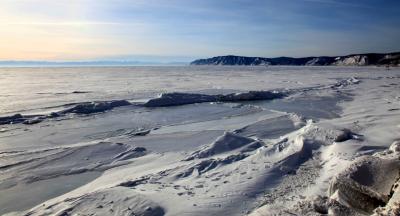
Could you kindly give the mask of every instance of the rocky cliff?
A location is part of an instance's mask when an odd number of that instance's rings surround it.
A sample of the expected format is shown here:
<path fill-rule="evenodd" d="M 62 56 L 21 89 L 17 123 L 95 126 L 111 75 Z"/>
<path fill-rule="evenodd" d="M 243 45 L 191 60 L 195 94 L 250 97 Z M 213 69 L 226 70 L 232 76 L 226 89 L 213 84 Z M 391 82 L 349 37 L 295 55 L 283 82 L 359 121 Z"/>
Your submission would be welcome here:
<path fill-rule="evenodd" d="M 241 65 L 248 66 L 271 65 L 289 65 L 322 66 L 326 65 L 349 66 L 387 65 L 394 66 L 400 66 L 400 51 L 395 53 L 390 53 L 382 54 L 374 53 L 360 54 L 356 54 L 344 56 L 336 56 L 330 57 L 326 56 L 316 57 L 305 57 L 301 58 L 285 57 L 270 58 L 256 57 L 249 57 L 229 55 L 225 56 L 221 56 L 204 59 L 199 59 L 192 62 L 191 61 L 191 65 Z"/>

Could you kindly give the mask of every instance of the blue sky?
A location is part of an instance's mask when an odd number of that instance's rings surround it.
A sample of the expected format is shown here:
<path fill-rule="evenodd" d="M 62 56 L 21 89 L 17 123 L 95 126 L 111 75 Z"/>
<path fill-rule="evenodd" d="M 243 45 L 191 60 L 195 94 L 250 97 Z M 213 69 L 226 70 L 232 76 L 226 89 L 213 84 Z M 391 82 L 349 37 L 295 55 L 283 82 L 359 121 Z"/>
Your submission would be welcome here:
<path fill-rule="evenodd" d="M 0 47 L 1 51 L 0 60 L 113 60 L 188 61 L 194 58 L 229 54 L 268 57 L 285 56 L 340 55 L 365 52 L 387 52 L 400 50 L 400 0 L 253 0 L 87 0 L 2 0 L 0 10 Z"/>

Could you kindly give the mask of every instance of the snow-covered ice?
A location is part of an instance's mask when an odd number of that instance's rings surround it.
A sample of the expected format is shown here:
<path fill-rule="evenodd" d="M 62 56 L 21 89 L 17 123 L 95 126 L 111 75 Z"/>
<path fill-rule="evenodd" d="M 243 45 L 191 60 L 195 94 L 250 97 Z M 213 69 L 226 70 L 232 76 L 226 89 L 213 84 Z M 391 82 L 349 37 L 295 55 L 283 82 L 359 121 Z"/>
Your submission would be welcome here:
<path fill-rule="evenodd" d="M 275 215 L 400 215 L 400 68 L 387 69 L 377 67 L 333 67 L 168 67 L 0 69 L 0 169 L 0 214 L 13 215 Z M 83 74 L 87 79 L 78 84 L 75 73 Z"/>

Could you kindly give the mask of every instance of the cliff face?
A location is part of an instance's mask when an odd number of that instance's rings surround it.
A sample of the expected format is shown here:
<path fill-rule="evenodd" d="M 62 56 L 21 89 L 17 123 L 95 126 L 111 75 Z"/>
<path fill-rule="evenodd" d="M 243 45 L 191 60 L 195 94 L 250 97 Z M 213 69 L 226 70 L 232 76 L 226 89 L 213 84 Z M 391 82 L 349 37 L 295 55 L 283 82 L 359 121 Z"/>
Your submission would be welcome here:
<path fill-rule="evenodd" d="M 269 60 L 270 59 L 265 58 L 255 57 L 250 57 L 236 56 L 230 55 L 228 56 L 220 56 L 206 59 L 202 59 L 196 60 L 191 63 L 193 65 L 269 65 L 271 64 Z"/>
<path fill-rule="evenodd" d="M 283 57 L 271 58 L 253 57 L 235 56 L 231 55 L 214 57 L 206 59 L 201 59 L 191 62 L 191 65 L 244 65 L 248 66 L 269 65 L 293 65 L 322 66 L 326 65 L 349 66 L 358 66 L 379 65 L 383 65 L 400 66 L 400 52 L 395 53 L 381 54 L 370 53 L 368 54 L 360 54 L 344 56 L 329 57 L 325 56 L 319 57 L 307 57 L 301 58 Z"/>

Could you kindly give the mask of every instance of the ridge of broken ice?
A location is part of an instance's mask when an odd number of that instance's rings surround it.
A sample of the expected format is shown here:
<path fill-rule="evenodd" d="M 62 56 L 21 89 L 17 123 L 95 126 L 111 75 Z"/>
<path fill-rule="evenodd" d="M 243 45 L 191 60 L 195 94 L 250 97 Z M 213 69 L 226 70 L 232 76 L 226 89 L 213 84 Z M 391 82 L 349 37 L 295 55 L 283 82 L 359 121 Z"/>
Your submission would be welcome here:
<path fill-rule="evenodd" d="M 9 116 L 0 117 L 0 125 L 9 124 L 15 124 L 19 123 L 28 124 L 36 124 L 41 122 L 46 119 L 59 117 L 64 115 L 73 113 L 74 114 L 90 114 L 108 111 L 113 109 L 117 107 L 132 105 L 131 103 L 125 100 L 113 100 L 111 101 L 103 101 L 85 102 L 76 104 L 69 108 L 56 112 L 52 112 L 47 115 L 28 115 L 16 114 Z"/>
<path fill-rule="evenodd" d="M 165 93 L 161 94 L 158 98 L 151 99 L 143 105 L 149 107 L 154 107 L 173 106 L 191 104 L 195 103 L 210 102 L 234 102 L 241 101 L 264 100 L 269 100 L 281 98 L 285 97 L 286 95 L 285 93 L 276 91 L 251 91 L 247 92 L 235 93 L 223 95 L 212 95 L 189 93 L 176 93 L 178 92 L 170 93 Z"/>
<path fill-rule="evenodd" d="M 357 160 L 350 164 L 348 168 L 335 177 L 330 186 L 329 191 L 330 198 L 335 200 L 342 205 L 365 214 L 371 214 L 375 212 L 379 215 L 384 215 L 383 211 L 386 211 L 387 215 L 397 215 L 390 210 L 397 208 L 398 212 L 400 205 L 400 199 L 396 193 L 398 185 L 400 182 L 400 153 L 398 150 L 399 142 L 394 142 L 388 149 L 382 152 L 379 152 L 371 156 L 366 156 L 358 158 Z"/>
<path fill-rule="evenodd" d="M 260 90 L 256 91 L 241 92 L 226 94 L 211 95 L 195 93 L 186 93 L 180 92 L 164 93 L 160 94 L 159 97 L 150 99 L 144 103 L 137 103 L 136 106 L 153 107 L 158 107 L 175 106 L 208 102 L 236 102 L 247 101 L 270 100 L 283 98 L 300 90 L 295 90 L 275 91 L 277 90 L 267 91 Z M 112 100 L 110 101 L 102 101 L 84 102 L 75 104 L 71 107 L 57 112 L 53 112 L 47 115 L 23 115 L 18 113 L 13 115 L 0 117 L 0 125 L 21 123 L 28 124 L 36 124 L 50 118 L 53 118 L 68 114 L 91 114 L 108 111 L 118 107 L 133 105 L 133 104 L 126 100 Z M 351 77 L 351 78 L 339 80 L 335 84 L 328 86 L 331 88 L 342 88 L 348 86 L 348 85 L 359 84 L 361 81 L 355 77 Z M 308 88 L 302 90 L 305 91 L 311 90 L 314 88 L 306 89 Z M 319 85 L 316 89 L 321 89 Z"/>
<path fill-rule="evenodd" d="M 285 97 L 287 95 L 283 92 L 271 91 L 248 91 L 250 92 L 235 93 L 224 95 L 211 95 L 191 93 L 181 93 L 177 92 L 171 93 L 163 93 L 157 98 L 150 99 L 145 103 L 137 103 L 136 106 L 153 107 L 157 107 L 174 106 L 208 102 L 236 102 L 241 101 L 264 100 L 271 100 Z M 113 100 L 109 101 L 102 101 L 84 102 L 75 104 L 71 107 L 57 112 L 53 112 L 47 115 L 26 115 L 16 114 L 9 116 L 0 117 L 0 125 L 21 123 L 28 124 L 36 124 L 50 118 L 54 118 L 69 114 L 84 114 L 86 115 L 108 111 L 118 107 L 133 105 L 133 104 L 126 100 Z"/>
<path fill-rule="evenodd" d="M 60 111 L 59 113 L 62 114 L 74 113 L 79 114 L 90 114 L 99 112 L 103 112 L 118 107 L 131 105 L 131 103 L 125 100 L 114 100 L 112 101 L 107 101 L 93 102 L 81 103 L 71 108 Z"/>

